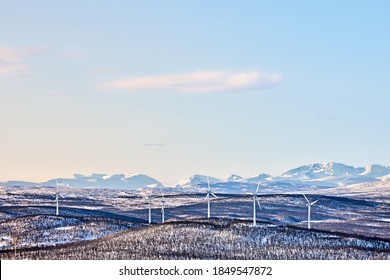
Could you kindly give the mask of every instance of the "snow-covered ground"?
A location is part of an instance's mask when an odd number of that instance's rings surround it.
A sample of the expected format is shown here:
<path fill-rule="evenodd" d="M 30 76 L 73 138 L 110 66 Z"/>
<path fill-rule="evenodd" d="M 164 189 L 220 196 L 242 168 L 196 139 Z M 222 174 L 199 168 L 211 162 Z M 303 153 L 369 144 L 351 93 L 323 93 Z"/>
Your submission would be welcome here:
<path fill-rule="evenodd" d="M 166 259 L 170 260 L 185 259 L 248 259 L 261 260 L 270 259 L 277 260 L 312 259 L 345 260 L 390 259 L 390 243 L 382 240 L 377 240 L 337 234 L 324 231 L 317 231 L 261 223 L 257 227 L 253 227 L 247 222 L 228 219 L 199 219 L 195 220 L 156 225 L 128 231 L 96 241 L 80 244 L 75 244 L 58 248 L 43 248 L 39 250 L 35 250 L 0 253 L 0 257 L 4 259 L 48 259 L 52 260 L 81 259 L 92 259 L 96 260 L 103 259 L 123 260 L 136 259 Z"/>
<path fill-rule="evenodd" d="M 54 245 L 58 245 L 99 238 L 128 229 L 147 226 L 149 201 L 151 201 L 152 223 L 156 224 L 161 222 L 161 207 L 164 199 L 166 221 L 183 221 L 202 218 L 207 216 L 207 202 L 205 198 L 208 189 L 207 176 L 198 175 L 188 184 L 174 188 L 163 188 L 159 185 L 133 190 L 129 189 L 60 187 L 58 191 L 61 195 L 59 202 L 59 217 L 55 216 L 56 211 L 55 202 L 56 187 L 50 186 L 0 186 L 0 250 Z M 390 188 L 388 179 L 343 186 L 328 186 L 298 183 L 287 180 L 277 181 L 261 174 L 255 178 L 261 178 L 258 196 L 261 208 L 257 208 L 256 220 L 276 225 L 291 226 L 303 228 L 307 227 L 307 206 L 302 194 L 306 194 L 311 201 L 318 200 L 311 210 L 312 228 L 346 234 L 355 234 L 372 238 L 389 238 L 390 224 Z M 219 197 L 211 199 L 211 216 L 224 219 L 237 219 L 251 223 L 253 212 L 252 193 L 257 189 L 258 181 L 241 178 L 237 175 L 231 177 L 229 181 L 215 180 L 209 177 L 210 189 Z M 383 171 L 375 173 L 382 176 Z M 362 173 L 369 173 L 366 168 Z"/>

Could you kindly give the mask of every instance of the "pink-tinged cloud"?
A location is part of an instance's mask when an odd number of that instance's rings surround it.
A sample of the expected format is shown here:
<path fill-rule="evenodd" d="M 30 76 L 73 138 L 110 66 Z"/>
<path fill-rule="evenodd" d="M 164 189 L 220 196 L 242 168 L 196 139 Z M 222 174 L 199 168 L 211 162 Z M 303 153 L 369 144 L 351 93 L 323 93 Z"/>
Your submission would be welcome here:
<path fill-rule="evenodd" d="M 208 71 L 197 71 L 199 72 L 154 76 L 138 77 L 116 80 L 104 85 L 104 87 L 109 89 L 124 90 L 131 92 L 161 92 L 194 93 L 208 93 L 231 92 L 256 91 L 274 87 L 281 83 L 282 77 L 277 74 L 264 74 L 257 71 L 243 72 Z"/>
<path fill-rule="evenodd" d="M 42 53 L 47 52 L 47 49 L 40 48 L 36 48 L 20 49 L 20 50 L 8 47 L 0 46 L 0 73 L 18 73 L 27 71 L 30 68 L 25 64 L 22 61 L 24 57 L 38 54 Z"/>
<path fill-rule="evenodd" d="M 26 71 L 28 68 L 27 66 L 23 64 L 17 63 L 8 62 L 0 60 L 0 74 L 3 73 L 7 73 L 22 72 Z"/>

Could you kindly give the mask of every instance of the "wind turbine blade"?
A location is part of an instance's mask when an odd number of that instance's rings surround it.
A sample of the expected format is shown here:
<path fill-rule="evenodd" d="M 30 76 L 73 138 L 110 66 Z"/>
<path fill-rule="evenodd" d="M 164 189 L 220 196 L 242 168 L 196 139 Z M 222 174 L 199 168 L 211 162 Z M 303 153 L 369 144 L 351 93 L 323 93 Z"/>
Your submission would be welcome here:
<path fill-rule="evenodd" d="M 211 188 L 210 187 L 209 177 L 207 176 L 208 190 L 210 191 Z"/>
<path fill-rule="evenodd" d="M 261 207 L 260 203 L 258 199 L 256 199 L 256 200 L 258 204 L 260 210 L 261 208 Z"/>
<path fill-rule="evenodd" d="M 313 205 L 319 201 L 317 200 L 311 203 L 309 204 Z"/>
<path fill-rule="evenodd" d="M 213 193 L 210 194 L 216 198 L 219 198 Z"/>
<path fill-rule="evenodd" d="M 65 197 L 60 194 L 58 195 L 62 198 L 63 198 Z"/>
<path fill-rule="evenodd" d="M 209 194 L 208 192 L 204 200 L 204 201 L 208 199 L 209 195 Z"/>
<path fill-rule="evenodd" d="M 310 205 L 310 202 L 305 195 L 304 193 L 303 195 L 304 197 L 308 204 L 309 203 Z"/>
<path fill-rule="evenodd" d="M 256 193 L 257 195 L 260 185 L 260 180 L 259 180 L 256 190 L 255 194 Z"/>

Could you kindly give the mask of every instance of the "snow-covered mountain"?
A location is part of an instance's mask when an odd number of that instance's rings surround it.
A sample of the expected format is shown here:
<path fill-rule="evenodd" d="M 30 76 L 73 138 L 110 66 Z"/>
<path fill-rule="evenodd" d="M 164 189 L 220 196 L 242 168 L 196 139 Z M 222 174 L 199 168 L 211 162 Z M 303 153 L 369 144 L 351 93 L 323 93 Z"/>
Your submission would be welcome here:
<path fill-rule="evenodd" d="M 204 191 L 207 187 L 207 176 L 209 179 L 210 185 L 215 191 L 223 193 L 243 193 L 252 192 L 260 181 L 263 190 L 270 193 L 275 192 L 293 192 L 296 190 L 311 190 L 349 186 L 354 184 L 382 182 L 390 182 L 390 167 L 375 164 L 364 167 L 354 167 L 340 163 L 331 162 L 327 163 L 315 163 L 301 166 L 290 170 L 279 176 L 272 176 L 268 174 L 262 173 L 252 177 L 246 178 L 234 174 L 223 180 L 210 176 L 196 174 L 192 176 L 184 178 L 177 183 L 172 190 L 195 191 Z M 39 183 L 20 181 L 11 181 L 0 183 L 0 186 L 56 186 L 56 180 L 63 181 L 72 187 L 81 188 L 91 187 L 102 188 L 110 188 L 134 190 L 152 187 L 162 187 L 163 184 L 149 176 L 141 174 L 116 174 L 112 175 L 100 174 L 83 175 L 81 174 L 74 174 L 72 178 L 59 178 Z"/>
<path fill-rule="evenodd" d="M 136 189 L 140 189 L 148 187 L 163 187 L 162 183 L 146 175 L 140 174 L 116 174 L 112 175 L 100 174 L 84 175 L 78 174 L 74 174 L 72 179 L 61 178 L 60 180 L 68 184 L 69 186 L 74 187 L 82 188 L 89 187 L 106 188 L 127 189 L 135 190 Z M 57 178 L 43 183 L 43 185 L 55 186 Z"/>
<path fill-rule="evenodd" d="M 267 181 L 271 181 L 272 180 L 272 176 L 268 174 L 262 173 L 258 175 L 256 175 L 256 176 L 245 179 L 244 181 L 250 183 L 255 183 Z"/>
<path fill-rule="evenodd" d="M 370 165 L 366 167 L 356 167 L 334 162 L 327 163 L 315 163 L 302 166 L 292 169 L 279 176 L 274 177 L 268 174 L 262 173 L 253 177 L 245 178 L 234 174 L 228 177 L 226 181 L 220 180 L 209 176 L 210 184 L 214 191 L 221 193 L 243 193 L 252 192 L 255 187 L 260 181 L 262 193 L 283 192 L 308 191 L 320 190 L 347 186 L 355 184 L 381 182 L 390 181 L 390 167 L 378 165 Z M 197 174 L 190 177 L 185 178 L 176 184 L 176 187 L 182 187 L 189 191 L 196 191 L 207 187 L 207 176 Z"/>
<path fill-rule="evenodd" d="M 149 187 L 163 187 L 162 183 L 146 175 L 140 174 L 114 174 L 116 175 L 98 174 L 85 175 L 79 174 L 74 174 L 72 178 L 58 178 L 49 180 L 49 181 L 37 183 L 35 182 L 31 182 L 9 181 L 1 184 L 1 185 L 10 186 L 56 186 L 56 181 L 62 182 L 66 184 L 71 187 L 80 188 L 94 187 L 97 188 L 106 188 L 127 189 L 132 190 L 144 188 Z"/>
<path fill-rule="evenodd" d="M 329 177 L 340 177 L 351 176 L 356 175 L 363 172 L 365 170 L 362 168 L 357 168 L 343 164 L 339 163 L 329 162 L 331 163 L 317 163 L 301 166 L 297 168 L 289 170 L 281 175 L 282 178 L 286 178 L 302 180 L 310 180 Z"/>
<path fill-rule="evenodd" d="M 388 175 L 390 175 L 390 167 L 383 166 L 375 164 L 374 165 L 370 165 L 364 168 L 364 171 L 358 175 L 361 175 L 378 178 L 378 177 L 382 177 Z"/>
<path fill-rule="evenodd" d="M 364 181 L 365 179 L 374 178 L 380 179 L 379 178 L 390 174 L 390 167 L 383 166 L 375 164 L 364 167 L 355 167 L 347 165 L 340 163 L 331 162 L 329 163 L 316 163 L 302 166 L 288 171 L 282 174 L 280 178 L 285 178 L 303 180 L 303 181 L 307 180 L 331 178 L 338 179 L 355 177 L 360 178 Z"/>
<path fill-rule="evenodd" d="M 280 177 L 276 178 L 276 180 L 295 182 L 301 182 L 326 186 L 345 186 L 358 183 L 382 181 L 385 176 L 390 174 L 390 167 L 387 167 L 379 165 L 370 165 L 366 167 L 355 167 L 339 163 L 332 162 L 328 163 L 317 163 L 301 166 L 283 173 Z"/>
<path fill-rule="evenodd" d="M 195 175 L 181 179 L 175 186 L 177 188 L 182 188 L 198 186 L 202 184 L 207 184 L 207 177 L 211 185 L 212 184 L 218 183 L 223 181 L 222 180 L 209 176 L 208 176 L 196 174 Z"/>

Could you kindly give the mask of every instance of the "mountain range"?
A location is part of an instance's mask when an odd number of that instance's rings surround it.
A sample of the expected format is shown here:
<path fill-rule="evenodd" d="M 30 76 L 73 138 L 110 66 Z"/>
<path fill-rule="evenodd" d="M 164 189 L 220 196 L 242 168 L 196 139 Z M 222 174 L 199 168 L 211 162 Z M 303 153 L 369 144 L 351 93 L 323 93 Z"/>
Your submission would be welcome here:
<path fill-rule="evenodd" d="M 317 163 L 305 165 L 292 169 L 278 176 L 273 176 L 263 173 L 247 178 L 234 174 L 230 176 L 225 180 L 209 176 L 197 174 L 182 179 L 171 189 L 182 190 L 203 189 L 208 187 L 207 179 L 217 192 L 230 193 L 253 191 L 254 185 L 261 184 L 263 188 L 272 191 L 285 190 L 295 190 L 303 188 L 308 189 L 313 188 L 329 188 L 352 185 L 353 184 L 375 182 L 390 182 L 390 167 L 375 164 L 364 167 L 354 167 L 340 163 L 330 162 L 328 163 Z M 56 186 L 57 182 L 65 183 L 71 187 L 82 188 L 94 187 L 97 188 L 110 188 L 134 190 L 152 187 L 163 187 L 162 183 L 155 179 L 146 175 L 140 174 L 116 174 L 112 175 L 102 174 L 94 174 L 88 175 L 74 174 L 72 178 L 57 178 L 44 182 L 39 182 L 11 181 L 0 183 L 0 186 Z"/>

